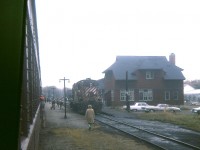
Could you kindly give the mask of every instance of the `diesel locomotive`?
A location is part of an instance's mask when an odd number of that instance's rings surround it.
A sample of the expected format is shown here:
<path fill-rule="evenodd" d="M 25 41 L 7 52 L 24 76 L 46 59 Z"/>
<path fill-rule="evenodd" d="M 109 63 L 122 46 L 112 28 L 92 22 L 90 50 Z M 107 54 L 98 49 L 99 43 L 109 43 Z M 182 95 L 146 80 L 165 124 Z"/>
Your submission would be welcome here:
<path fill-rule="evenodd" d="M 70 106 L 72 110 L 78 113 L 83 114 L 84 114 L 88 106 L 88 105 L 92 105 L 93 109 L 94 109 L 95 113 L 97 113 L 101 112 L 103 103 L 102 104 L 102 99 L 101 90 L 99 89 L 99 85 L 97 80 L 93 80 L 89 78 L 86 78 L 88 79 L 78 81 L 78 82 L 73 84 L 72 91 L 72 99 L 70 102 Z"/>

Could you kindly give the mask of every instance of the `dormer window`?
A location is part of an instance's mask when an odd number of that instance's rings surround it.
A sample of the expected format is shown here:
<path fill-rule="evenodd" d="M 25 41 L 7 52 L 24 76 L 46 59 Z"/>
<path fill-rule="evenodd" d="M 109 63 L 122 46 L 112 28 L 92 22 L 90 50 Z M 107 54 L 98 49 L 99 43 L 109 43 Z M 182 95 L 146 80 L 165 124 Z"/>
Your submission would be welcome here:
<path fill-rule="evenodd" d="M 154 72 L 150 71 L 146 71 L 146 79 L 154 79 Z"/>
<path fill-rule="evenodd" d="M 107 71 L 105 74 L 105 78 L 107 79 L 111 79 L 112 77 L 112 71 Z"/>

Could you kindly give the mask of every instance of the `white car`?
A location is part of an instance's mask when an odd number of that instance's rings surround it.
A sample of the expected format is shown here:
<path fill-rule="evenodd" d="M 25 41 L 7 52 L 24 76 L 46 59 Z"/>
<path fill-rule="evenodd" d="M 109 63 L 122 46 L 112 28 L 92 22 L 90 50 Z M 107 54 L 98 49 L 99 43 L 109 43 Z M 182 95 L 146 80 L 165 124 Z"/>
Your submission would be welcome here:
<path fill-rule="evenodd" d="M 196 107 L 198 108 L 194 108 L 190 111 L 192 111 L 192 113 L 198 113 L 196 114 L 200 115 L 200 107 Z"/>
<path fill-rule="evenodd" d="M 146 112 L 149 112 L 152 111 L 150 112 L 154 111 L 152 112 L 157 111 L 166 111 L 177 112 L 181 111 L 181 109 L 177 107 L 172 107 L 167 104 L 159 104 L 156 106 L 152 106 L 148 107 L 148 105 L 145 109 Z"/>
<path fill-rule="evenodd" d="M 133 105 L 130 105 L 130 110 L 133 111 L 145 111 L 145 107 L 150 105 L 146 104 L 148 103 L 142 102 L 137 102 Z"/>

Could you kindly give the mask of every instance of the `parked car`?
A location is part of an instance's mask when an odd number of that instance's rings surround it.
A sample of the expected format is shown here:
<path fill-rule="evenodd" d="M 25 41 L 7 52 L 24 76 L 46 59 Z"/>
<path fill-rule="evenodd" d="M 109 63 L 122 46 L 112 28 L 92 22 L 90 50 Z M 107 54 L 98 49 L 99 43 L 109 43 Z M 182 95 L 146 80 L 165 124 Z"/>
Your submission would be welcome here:
<path fill-rule="evenodd" d="M 181 111 L 181 109 L 177 107 L 172 107 L 167 104 L 157 104 L 157 106 L 152 106 L 148 107 L 148 105 L 145 109 L 146 112 L 149 112 L 152 111 L 150 112 L 154 111 L 152 112 L 157 111 L 166 111 L 177 112 Z"/>
<path fill-rule="evenodd" d="M 193 113 L 198 113 L 196 114 L 200 115 L 200 107 L 196 107 L 198 108 L 194 108 L 190 111 Z"/>
<path fill-rule="evenodd" d="M 150 107 L 150 105 L 149 105 L 145 102 L 137 102 L 133 105 L 130 105 L 130 110 L 133 111 L 145 111 L 145 107 L 148 106 Z M 127 106 L 125 105 L 121 108 L 126 109 Z"/>
<path fill-rule="evenodd" d="M 200 105 L 200 103 L 198 102 L 191 102 L 191 105 L 196 105 L 196 106 Z"/>

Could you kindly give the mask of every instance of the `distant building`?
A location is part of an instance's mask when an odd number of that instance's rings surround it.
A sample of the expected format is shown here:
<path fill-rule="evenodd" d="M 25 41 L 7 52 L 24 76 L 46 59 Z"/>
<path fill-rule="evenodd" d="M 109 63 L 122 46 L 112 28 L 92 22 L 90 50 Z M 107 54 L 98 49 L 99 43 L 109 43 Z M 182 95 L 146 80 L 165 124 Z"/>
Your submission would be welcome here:
<path fill-rule="evenodd" d="M 191 86 L 187 84 L 185 84 L 184 87 L 184 99 L 187 104 L 200 105 L 200 89 L 195 89 Z"/>
<path fill-rule="evenodd" d="M 141 102 L 147 102 L 148 104 L 152 104 L 165 103 L 173 105 L 179 105 L 184 104 L 184 100 L 183 81 L 185 78 L 182 73 L 183 69 L 180 68 L 175 65 L 175 55 L 171 54 L 168 61 L 165 56 L 117 56 L 115 62 L 102 73 L 105 73 L 104 80 L 105 99 L 106 105 L 111 106 L 115 106 L 124 105 L 126 102 L 126 94 L 128 93 L 130 104 L 140 101 Z M 128 89 L 126 92 L 126 82 Z M 128 76 L 126 78 L 126 71 Z"/>
<path fill-rule="evenodd" d="M 195 90 L 193 87 L 187 84 L 184 84 L 184 93 L 185 93 Z"/>

